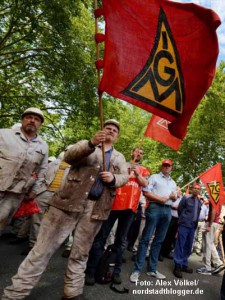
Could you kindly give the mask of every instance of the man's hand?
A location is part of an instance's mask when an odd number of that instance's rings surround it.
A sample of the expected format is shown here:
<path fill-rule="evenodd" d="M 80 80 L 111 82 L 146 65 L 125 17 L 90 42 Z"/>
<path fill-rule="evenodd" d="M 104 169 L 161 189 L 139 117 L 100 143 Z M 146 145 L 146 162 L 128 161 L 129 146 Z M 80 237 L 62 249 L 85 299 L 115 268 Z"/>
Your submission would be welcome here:
<path fill-rule="evenodd" d="M 160 202 L 164 203 L 170 200 L 175 201 L 177 200 L 177 196 L 176 192 L 170 192 L 172 193 L 168 196 L 170 197 L 161 197 L 161 201 Z"/>
<path fill-rule="evenodd" d="M 207 226 L 206 228 L 206 232 L 210 232 L 211 228 L 211 226 Z"/>
<path fill-rule="evenodd" d="M 106 131 L 102 130 L 103 131 L 99 131 L 92 137 L 91 142 L 94 146 L 96 146 L 100 144 L 100 143 L 105 141 L 106 137 Z"/>
<path fill-rule="evenodd" d="M 177 192 L 171 192 L 170 196 L 169 194 L 169 199 L 173 201 L 176 201 L 177 199 Z"/>
<path fill-rule="evenodd" d="M 111 172 L 105 171 L 101 172 L 100 173 L 101 178 L 104 182 L 108 183 L 112 182 L 114 180 L 114 176 Z"/>
<path fill-rule="evenodd" d="M 131 169 L 129 170 L 134 172 L 136 176 L 139 175 L 140 175 L 139 172 L 138 166 L 135 164 L 131 164 L 130 168 Z"/>
<path fill-rule="evenodd" d="M 158 202 L 163 203 L 164 203 L 168 201 L 169 200 L 171 200 L 167 198 L 169 197 L 160 197 L 160 201 Z"/>
<path fill-rule="evenodd" d="M 211 229 L 211 224 L 209 222 L 205 222 L 205 225 L 203 229 L 203 232 L 209 232 Z"/>

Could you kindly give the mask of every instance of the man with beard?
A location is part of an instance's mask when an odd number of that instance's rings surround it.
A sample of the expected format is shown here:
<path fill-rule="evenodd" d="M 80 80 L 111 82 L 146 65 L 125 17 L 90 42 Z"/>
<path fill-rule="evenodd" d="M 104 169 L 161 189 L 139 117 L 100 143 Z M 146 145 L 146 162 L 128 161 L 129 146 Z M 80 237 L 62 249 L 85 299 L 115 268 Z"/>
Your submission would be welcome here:
<path fill-rule="evenodd" d="M 45 175 L 48 161 L 48 145 L 41 138 L 38 134 L 38 131 L 44 121 L 43 112 L 37 108 L 32 107 L 25 110 L 22 115 L 21 126 L 13 129 L 0 129 L 0 235 L 10 219 L 17 210 L 24 198 L 28 201 L 34 199 L 39 188 L 45 179 Z"/>
<path fill-rule="evenodd" d="M 90 140 L 82 140 L 71 146 L 65 154 L 64 161 L 71 165 L 70 170 L 66 178 L 64 183 L 54 195 L 49 203 L 50 207 L 42 221 L 36 243 L 20 266 L 17 273 L 12 279 L 12 285 L 5 288 L 2 300 L 11 299 L 23 299 L 30 294 L 33 287 L 37 284 L 51 257 L 72 231 L 74 240 L 69 258 L 64 280 L 64 294 L 62 300 L 68 299 L 72 300 L 79 299 L 86 299 L 83 294 L 84 276 L 89 251 L 92 245 L 95 236 L 101 227 L 103 220 L 107 219 L 111 208 L 116 188 L 125 185 L 128 179 L 125 157 L 112 146 L 119 135 L 120 125 L 118 121 L 111 119 L 105 122 L 103 130 L 98 131 Z M 103 161 L 101 145 L 99 144 L 104 144 L 105 158 L 105 167 L 102 168 Z"/>
<path fill-rule="evenodd" d="M 131 157 L 131 162 L 127 164 L 129 179 L 128 183 L 124 186 L 117 189 L 116 194 L 108 220 L 104 222 L 98 234 L 95 239 L 89 255 L 89 259 L 87 265 L 85 281 L 86 285 L 94 285 L 95 281 L 97 267 L 103 254 L 106 241 L 117 219 L 118 221 L 118 225 L 116 230 L 114 246 L 113 247 L 116 254 L 116 262 L 112 276 L 112 280 L 116 285 L 121 283 L 120 271 L 121 273 L 122 257 L 123 253 L 126 247 L 127 234 L 132 223 L 138 206 L 142 187 L 146 187 L 148 185 L 148 181 L 146 177 L 150 175 L 149 169 L 139 165 L 139 163 L 143 156 L 143 149 L 137 147 L 132 150 Z"/>

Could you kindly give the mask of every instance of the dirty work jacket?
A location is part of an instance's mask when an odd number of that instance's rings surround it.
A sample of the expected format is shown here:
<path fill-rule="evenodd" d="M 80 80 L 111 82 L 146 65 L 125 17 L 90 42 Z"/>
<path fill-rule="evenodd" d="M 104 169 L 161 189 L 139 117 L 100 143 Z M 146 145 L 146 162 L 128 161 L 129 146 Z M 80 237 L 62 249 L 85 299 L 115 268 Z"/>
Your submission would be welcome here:
<path fill-rule="evenodd" d="M 97 146 L 94 151 L 89 147 L 87 140 L 82 140 L 71 147 L 65 154 L 64 160 L 71 165 L 70 171 L 66 178 L 64 186 L 58 190 L 50 201 L 49 204 L 62 210 L 72 212 L 76 212 L 83 211 L 84 202 L 88 199 L 88 195 L 102 164 L 102 150 Z M 113 149 L 110 161 L 109 171 L 113 173 L 115 177 L 115 186 L 110 187 L 106 185 L 101 196 L 95 203 L 92 213 L 92 219 L 105 220 L 107 219 L 112 206 L 112 201 L 115 195 L 116 188 L 125 185 L 129 179 L 126 162 L 124 156 L 119 152 Z"/>
<path fill-rule="evenodd" d="M 0 129 L 0 192 L 7 191 L 18 193 L 25 193 L 29 191 L 36 193 L 44 179 L 47 167 L 48 159 L 48 145 L 43 141 L 39 135 L 35 138 L 29 141 L 26 138 L 22 132 L 18 129 Z M 32 174 L 37 174 L 38 178 L 36 180 Z"/>

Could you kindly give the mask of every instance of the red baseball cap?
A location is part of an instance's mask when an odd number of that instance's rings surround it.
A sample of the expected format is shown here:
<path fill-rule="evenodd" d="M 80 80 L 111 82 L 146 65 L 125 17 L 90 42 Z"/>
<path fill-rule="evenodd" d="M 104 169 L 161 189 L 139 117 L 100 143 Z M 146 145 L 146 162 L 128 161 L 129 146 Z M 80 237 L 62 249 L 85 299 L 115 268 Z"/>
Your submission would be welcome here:
<path fill-rule="evenodd" d="M 170 160 L 163 160 L 162 163 L 162 165 L 168 164 L 168 165 L 172 166 L 172 161 Z"/>
<path fill-rule="evenodd" d="M 194 182 L 193 187 L 197 187 L 201 188 L 201 184 L 199 183 L 195 183 Z"/>

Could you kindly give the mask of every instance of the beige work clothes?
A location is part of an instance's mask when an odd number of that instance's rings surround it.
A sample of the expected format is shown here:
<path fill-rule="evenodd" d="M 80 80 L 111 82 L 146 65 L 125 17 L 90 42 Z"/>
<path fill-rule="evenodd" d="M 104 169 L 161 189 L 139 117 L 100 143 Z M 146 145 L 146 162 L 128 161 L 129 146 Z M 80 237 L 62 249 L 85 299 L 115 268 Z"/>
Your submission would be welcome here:
<path fill-rule="evenodd" d="M 31 215 L 30 231 L 29 238 L 29 247 L 32 248 L 36 242 L 40 227 L 41 222 L 44 214 L 48 209 L 49 208 L 49 204 L 48 204 L 55 192 L 56 191 L 53 191 L 49 190 L 49 186 L 55 178 L 56 174 L 60 167 L 61 162 L 61 158 L 56 160 L 48 164 L 48 167 L 46 175 L 46 184 L 39 190 L 41 191 L 37 196 L 35 199 L 36 203 L 37 203 L 41 210 L 40 213 Z M 64 171 L 64 173 L 61 179 L 61 185 L 64 182 L 67 175 L 69 171 L 70 166 L 68 166 Z"/>
<path fill-rule="evenodd" d="M 64 158 L 71 166 L 69 173 L 62 188 L 56 192 L 49 204 L 52 205 L 42 222 L 36 244 L 19 267 L 18 272 L 12 279 L 12 286 L 7 287 L 1 300 L 12 299 L 24 299 L 26 295 L 29 295 L 32 289 L 38 282 L 47 265 L 50 258 L 63 242 L 70 233 L 74 230 L 74 239 L 64 279 L 64 297 L 71 298 L 82 293 L 84 284 L 84 273 L 86 266 L 88 255 L 94 239 L 100 228 L 103 220 L 108 218 L 116 188 L 124 185 L 128 180 L 127 168 L 124 156 L 113 148 L 110 160 L 109 169 L 115 176 L 115 186 L 105 185 L 101 197 L 96 201 L 92 201 L 87 198 L 97 175 L 102 161 L 102 152 L 97 146 L 94 152 L 89 146 L 87 141 L 80 141 L 69 149 L 66 153 Z"/>
<path fill-rule="evenodd" d="M 12 300 L 23 299 L 30 294 L 33 287 L 37 284 L 51 257 L 64 241 L 71 231 L 76 227 L 74 234 L 74 241 L 68 263 L 67 269 L 64 276 L 64 296 L 70 298 L 80 294 L 83 292 L 84 280 L 84 273 L 89 252 L 95 236 L 101 227 L 102 221 L 91 221 L 90 215 L 93 208 L 94 202 L 89 200 L 87 200 L 82 212 L 68 213 L 53 207 L 50 207 L 49 211 L 42 221 L 37 241 L 34 247 L 19 267 L 17 274 L 12 279 L 13 285 L 6 288 L 2 297 L 2 300 L 10 299 Z"/>
<path fill-rule="evenodd" d="M 0 207 L 0 234 L 9 220 L 17 210 L 25 194 L 29 192 L 32 192 L 36 194 L 45 180 L 45 176 L 48 160 L 48 145 L 43 141 L 39 135 L 31 140 L 27 140 L 27 139 L 20 129 L 0 129 Z M 33 175 L 36 174 L 37 178 Z"/>
<path fill-rule="evenodd" d="M 55 194 L 49 204 L 65 211 L 76 212 L 82 211 L 84 202 L 87 198 L 93 184 L 102 164 L 102 150 L 98 146 L 93 153 L 86 140 L 82 140 L 71 147 L 69 149 L 65 154 L 64 159 L 71 167 L 68 175 L 62 188 L 59 189 Z M 129 179 L 128 175 L 127 166 L 124 156 L 113 148 L 110 160 L 109 171 L 115 175 L 115 186 L 106 185 L 100 198 L 95 203 L 92 214 L 92 218 L 98 220 L 105 220 L 107 219 L 112 206 L 112 200 L 114 199 L 116 188 L 125 185 Z"/>
<path fill-rule="evenodd" d="M 47 171 L 48 155 L 48 145 L 43 141 L 39 135 L 31 140 L 28 141 L 24 135 L 19 129 L 15 130 L 11 129 L 0 129 L 0 191 L 6 191 L 20 194 L 30 192 L 32 191 L 36 194 L 45 177 L 46 169 Z M 37 174 L 38 178 L 36 180 L 32 174 Z"/>

